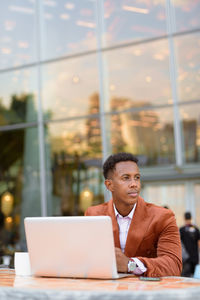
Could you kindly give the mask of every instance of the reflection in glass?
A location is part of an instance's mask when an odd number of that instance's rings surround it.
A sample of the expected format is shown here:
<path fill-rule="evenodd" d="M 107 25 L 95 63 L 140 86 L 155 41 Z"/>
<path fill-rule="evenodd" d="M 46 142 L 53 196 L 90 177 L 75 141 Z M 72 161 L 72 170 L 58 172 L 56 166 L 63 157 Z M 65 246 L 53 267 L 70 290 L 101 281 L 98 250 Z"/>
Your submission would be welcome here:
<path fill-rule="evenodd" d="M 90 50 L 96 48 L 96 32 L 95 9 L 95 1 L 85 0 L 74 0 L 70 2 L 63 0 L 57 1 L 44 1 L 42 18 L 43 24 L 43 32 L 42 38 L 43 48 L 42 59 L 49 59 L 66 55 Z"/>
<path fill-rule="evenodd" d="M 200 103 L 198 104 L 193 104 L 180 106 L 180 113 L 182 121 L 182 127 L 184 140 L 184 144 L 185 162 L 200 162 Z"/>
<path fill-rule="evenodd" d="M 110 124 L 111 137 L 106 142 L 111 145 L 110 152 L 115 152 L 125 151 L 133 153 L 139 157 L 140 164 L 145 166 L 173 164 L 175 160 L 174 143 L 173 114 L 172 109 L 164 109 L 160 110 L 149 110 L 145 111 L 116 114 L 107 117 L 107 124 Z M 110 131 L 108 127 L 106 131 Z"/>
<path fill-rule="evenodd" d="M 137 107 L 166 104 L 167 103 L 172 103 L 172 99 L 169 72 L 169 57 L 167 41 L 159 41 L 143 45 L 139 45 L 132 47 L 123 48 L 105 53 L 105 60 L 107 61 L 108 75 L 109 80 L 108 87 L 110 94 L 110 105 L 106 107 L 106 110 L 121 110 L 133 107 Z M 113 104 L 117 99 L 118 105 Z"/>
<path fill-rule="evenodd" d="M 79 215 L 83 214 L 88 205 L 97 204 L 103 202 L 103 190 L 101 161 L 102 157 L 100 123 L 98 118 L 90 118 L 84 119 L 70 121 L 63 123 L 50 123 L 47 125 L 46 154 L 46 163 L 49 167 L 47 174 L 51 171 L 51 182 L 49 183 L 49 191 L 51 188 L 51 194 L 48 200 L 48 205 L 51 206 L 52 215 Z"/>
<path fill-rule="evenodd" d="M 27 70 L 8 72 L 10 73 L 1 74 L 0 79 L 0 126 L 18 123 L 28 122 L 32 122 L 37 120 L 37 110 L 36 77 L 36 68 L 26 69 Z"/>
<path fill-rule="evenodd" d="M 31 63 L 36 61 L 36 20 L 35 1 L 19 0 L 21 1 L 1 1 L 0 18 L 1 22 L 0 31 L 0 68 L 3 69 Z"/>
<path fill-rule="evenodd" d="M 178 85 L 179 101 L 183 101 L 200 100 L 200 34 L 191 34 L 184 36 L 175 38 L 175 44 L 177 57 L 176 59 L 178 63 Z"/>
<path fill-rule="evenodd" d="M 99 106 L 97 93 L 99 88 L 96 55 L 92 55 L 90 56 L 59 62 L 44 66 L 43 73 L 43 109 L 48 113 L 44 118 L 57 119 L 63 119 L 69 117 L 81 116 L 91 114 L 96 114 Z"/>
<path fill-rule="evenodd" d="M 12 256 L 16 250 L 25 250 L 26 246 L 24 232 L 24 217 L 29 216 L 41 216 L 40 201 L 40 185 L 39 166 L 38 143 L 37 128 L 27 128 L 29 129 L 4 132 L 0 132 L 0 143 L 1 147 L 0 156 L 0 197 L 1 201 L 8 192 L 13 198 L 13 203 L 10 211 L 4 209 L 0 211 L 0 256 L 7 254 Z"/>
<path fill-rule="evenodd" d="M 173 184 L 171 183 L 167 185 L 163 184 L 164 185 L 147 185 L 145 188 L 146 201 L 153 203 L 160 206 L 166 206 L 174 212 L 176 217 L 177 224 L 179 227 L 184 224 L 183 223 L 183 217 L 185 210 L 185 197 L 186 193 L 184 184 Z"/>
<path fill-rule="evenodd" d="M 175 9 L 176 19 L 176 29 L 178 32 L 181 31 L 189 30 L 197 28 L 200 26 L 200 17 L 199 19 L 200 13 L 200 2 L 198 1 L 185 0 L 183 1 L 176 0 L 172 0 Z"/>
<path fill-rule="evenodd" d="M 121 0 L 104 0 L 104 12 L 105 34 L 104 46 L 110 46 L 114 44 L 136 40 L 141 40 L 146 38 L 150 38 L 166 34 L 166 22 L 165 1 L 157 1 Z"/>
<path fill-rule="evenodd" d="M 196 218 L 195 222 L 198 227 L 200 227 L 200 200 L 199 202 L 200 198 L 200 181 L 198 184 L 197 182 L 194 186 L 194 190 L 195 204 L 195 212 Z"/>

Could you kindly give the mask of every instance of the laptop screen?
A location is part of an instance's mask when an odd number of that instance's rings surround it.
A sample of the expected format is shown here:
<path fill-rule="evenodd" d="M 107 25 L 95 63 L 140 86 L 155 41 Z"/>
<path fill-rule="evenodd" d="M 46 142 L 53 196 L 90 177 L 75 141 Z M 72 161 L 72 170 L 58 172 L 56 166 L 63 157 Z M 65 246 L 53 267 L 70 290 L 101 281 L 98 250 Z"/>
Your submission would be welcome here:
<path fill-rule="evenodd" d="M 82 216 L 80 217 L 35 217 L 25 218 L 25 231 L 32 272 L 36 276 L 76 277 L 79 278 L 117 278 L 117 274 L 113 235 L 111 218 L 108 216 Z"/>

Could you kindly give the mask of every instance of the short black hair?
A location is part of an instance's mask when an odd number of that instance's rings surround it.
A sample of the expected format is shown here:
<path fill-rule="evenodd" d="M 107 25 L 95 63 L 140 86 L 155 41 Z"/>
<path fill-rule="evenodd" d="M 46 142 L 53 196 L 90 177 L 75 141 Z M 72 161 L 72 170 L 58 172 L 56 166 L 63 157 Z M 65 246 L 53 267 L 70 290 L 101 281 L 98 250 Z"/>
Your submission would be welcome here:
<path fill-rule="evenodd" d="M 110 155 L 106 160 L 103 165 L 103 174 L 105 179 L 109 178 L 108 177 L 108 174 L 109 172 L 114 170 L 115 169 L 115 165 L 120 162 L 125 161 L 131 161 L 137 164 L 138 162 L 138 158 L 132 154 L 131 153 L 121 152 L 119 153 Z"/>
<path fill-rule="evenodd" d="M 191 213 L 189 212 L 185 212 L 184 216 L 185 220 L 191 220 L 192 218 Z"/>

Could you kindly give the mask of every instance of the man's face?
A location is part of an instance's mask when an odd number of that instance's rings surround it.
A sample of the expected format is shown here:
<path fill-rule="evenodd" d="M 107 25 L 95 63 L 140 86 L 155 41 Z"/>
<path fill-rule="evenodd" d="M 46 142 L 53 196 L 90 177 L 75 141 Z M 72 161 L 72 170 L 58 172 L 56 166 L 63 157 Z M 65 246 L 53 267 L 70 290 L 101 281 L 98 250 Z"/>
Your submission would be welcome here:
<path fill-rule="evenodd" d="M 129 209 L 131 210 L 134 204 L 137 202 L 139 195 L 141 187 L 140 176 L 139 168 L 138 168 L 137 164 L 131 161 L 124 161 L 117 163 L 115 166 L 115 170 L 111 173 L 109 175 L 109 179 L 105 180 L 106 187 L 112 192 L 113 200 L 117 208 L 121 208 L 122 212 L 124 208 L 127 212 Z"/>

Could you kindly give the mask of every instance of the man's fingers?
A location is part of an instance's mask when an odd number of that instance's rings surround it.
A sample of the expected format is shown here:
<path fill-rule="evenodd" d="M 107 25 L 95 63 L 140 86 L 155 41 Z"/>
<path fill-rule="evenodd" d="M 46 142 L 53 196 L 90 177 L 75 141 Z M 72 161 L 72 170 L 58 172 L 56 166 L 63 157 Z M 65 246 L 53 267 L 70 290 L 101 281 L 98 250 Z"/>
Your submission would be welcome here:
<path fill-rule="evenodd" d="M 121 249 L 117 247 L 115 247 L 115 253 L 122 253 Z"/>

